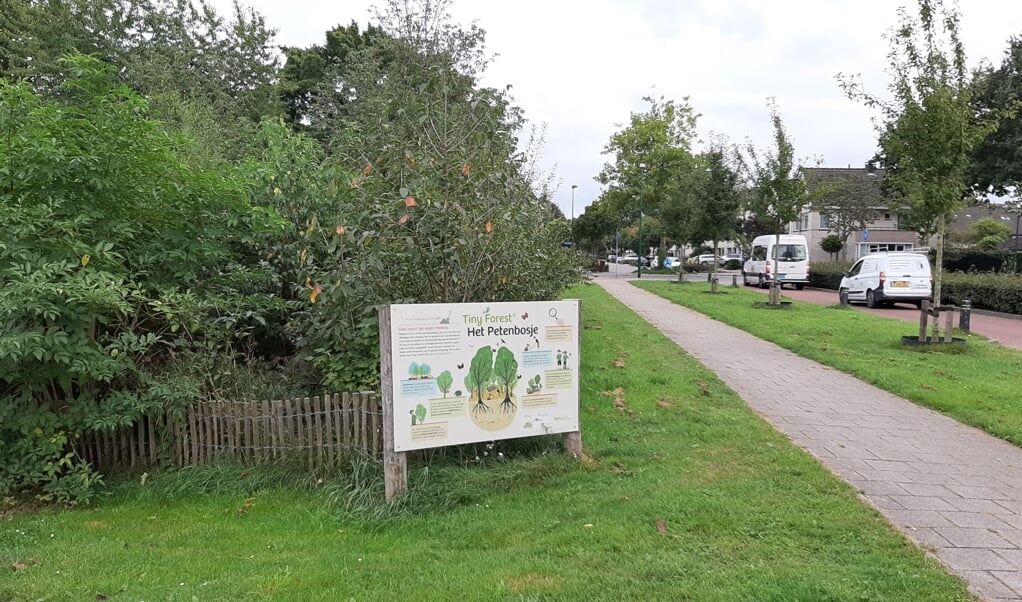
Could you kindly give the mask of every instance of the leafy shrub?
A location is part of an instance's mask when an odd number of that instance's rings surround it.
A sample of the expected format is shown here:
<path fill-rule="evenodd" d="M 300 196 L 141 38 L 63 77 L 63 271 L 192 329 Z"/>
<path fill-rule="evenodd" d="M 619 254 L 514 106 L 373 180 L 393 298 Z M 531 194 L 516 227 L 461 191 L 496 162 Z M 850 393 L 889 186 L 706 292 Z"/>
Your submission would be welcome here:
<path fill-rule="evenodd" d="M 817 288 L 836 290 L 839 288 L 840 282 L 844 274 L 851 267 L 851 263 L 845 262 L 827 262 L 823 263 L 813 263 L 809 275 L 809 286 Z"/>
<path fill-rule="evenodd" d="M 234 354 L 238 344 L 268 323 L 263 312 L 279 312 L 281 307 L 258 293 L 261 273 L 255 260 L 246 268 L 240 261 L 239 240 L 272 224 L 272 214 L 253 211 L 233 177 L 188 163 L 188 141 L 167 135 L 161 124 L 147 118 L 147 104 L 117 80 L 112 70 L 93 58 L 79 56 L 65 60 L 68 76 L 55 98 L 43 98 L 24 84 L 0 84 L 0 189 L 0 284 L 0 457 L 0 495 L 16 489 L 30 490 L 43 499 L 66 502 L 87 499 L 99 477 L 70 450 L 69 441 L 85 433 L 114 430 L 147 415 L 179 411 L 199 395 L 201 378 L 186 372 L 169 377 L 169 366 L 197 355 Z"/>
<path fill-rule="evenodd" d="M 1012 270 L 1014 262 L 1012 253 L 1003 251 L 987 251 L 976 249 L 945 249 L 943 257 L 944 272 L 999 272 Z M 935 251 L 931 249 L 930 256 L 931 266 L 935 261 Z"/>
<path fill-rule="evenodd" d="M 943 274 L 942 285 L 942 303 L 960 305 L 963 300 L 970 299 L 974 308 L 1014 314 L 1022 314 L 1022 276 L 1007 274 L 986 273 L 982 274 L 970 273 L 951 272 Z"/>
<path fill-rule="evenodd" d="M 723 268 L 729 270 L 737 270 L 742 269 L 743 265 L 741 261 L 737 259 L 729 259 L 723 264 Z"/>

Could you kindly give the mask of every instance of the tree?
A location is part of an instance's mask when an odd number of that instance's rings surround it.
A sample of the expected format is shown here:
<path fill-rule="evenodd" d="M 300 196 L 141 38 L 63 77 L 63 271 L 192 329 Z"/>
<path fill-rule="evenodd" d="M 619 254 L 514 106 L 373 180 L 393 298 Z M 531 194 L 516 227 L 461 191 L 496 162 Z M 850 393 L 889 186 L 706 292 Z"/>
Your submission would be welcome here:
<path fill-rule="evenodd" d="M 696 245 L 710 240 L 715 253 L 719 241 L 732 237 L 737 229 L 738 219 L 742 198 L 740 170 L 740 156 L 734 148 L 729 146 L 723 137 L 717 137 L 711 141 L 710 147 L 700 158 L 702 164 L 706 166 L 696 193 L 694 225 L 690 238 Z M 713 271 L 715 276 L 719 264 L 713 261 Z"/>
<path fill-rule="evenodd" d="M 490 381 L 493 374 L 493 349 L 488 346 L 478 349 L 470 364 L 469 370 L 464 379 L 464 383 L 470 392 L 470 396 L 474 392 L 477 402 L 473 408 L 473 413 L 488 413 L 491 409 L 484 403 L 483 389 Z"/>
<path fill-rule="evenodd" d="M 822 249 L 823 250 L 831 255 L 832 260 L 836 259 L 836 255 L 845 249 L 845 240 L 836 234 L 830 234 L 821 239 L 819 244 Z"/>
<path fill-rule="evenodd" d="M 322 119 L 332 154 L 330 164 L 323 167 L 324 193 L 331 201 L 303 230 L 302 281 L 322 290 L 302 327 L 310 340 L 310 360 L 325 373 L 338 375 L 343 386 L 348 376 L 340 366 L 366 362 L 360 373 L 372 383 L 378 378 L 375 359 L 376 304 L 398 302 L 469 302 L 549 299 L 581 277 L 581 262 L 575 252 L 560 245 L 569 235 L 567 224 L 550 220 L 549 205 L 528 174 L 533 149 L 517 147 L 525 120 L 504 89 L 482 88 L 476 79 L 486 64 L 481 54 L 484 34 L 475 27 L 461 28 L 449 22 L 446 0 L 393 1 L 377 16 L 384 34 L 373 45 L 349 56 L 353 62 L 347 81 L 357 93 L 345 106 L 344 114 Z"/>
<path fill-rule="evenodd" d="M 659 257 L 666 256 L 667 240 L 665 234 L 667 230 L 684 231 L 683 223 L 690 215 L 691 187 L 684 186 L 695 165 L 691 150 L 698 116 L 684 97 L 680 103 L 660 98 L 644 97 L 644 101 L 650 105 L 646 113 L 632 113 L 629 125 L 612 135 L 602 153 L 614 156 L 613 162 L 605 164 L 596 180 L 609 189 L 604 193 L 614 200 L 613 210 L 620 214 L 634 215 L 637 220 L 646 215 L 659 219 L 665 227 L 658 237 Z M 667 226 L 665 218 L 670 218 L 671 225 Z M 640 249 L 639 254 L 644 255 L 646 250 Z"/>
<path fill-rule="evenodd" d="M 879 206 L 884 203 L 882 198 L 881 185 L 883 178 L 883 171 L 869 168 L 865 170 L 822 169 L 805 169 L 804 174 L 812 205 L 817 209 L 823 219 L 827 220 L 829 229 L 841 243 L 841 253 L 845 250 L 844 246 L 853 232 L 864 230 L 876 218 Z"/>
<path fill-rule="evenodd" d="M 747 209 L 756 215 L 758 219 L 769 225 L 779 241 L 779 236 L 789 223 L 796 221 L 809 201 L 802 172 L 802 165 L 796 158 L 793 144 L 785 128 L 774 101 L 770 99 L 767 104 L 774 131 L 774 148 L 763 152 L 757 151 L 751 143 L 746 146 L 752 178 L 752 192 L 747 198 Z M 771 305 L 780 305 L 780 281 L 774 277 L 771 281 L 769 301 Z M 777 261 L 774 257 L 774 274 L 778 269 Z"/>
<path fill-rule="evenodd" d="M 858 81 L 842 78 L 842 86 L 849 97 L 881 111 L 878 140 L 894 202 L 906 202 L 911 208 L 912 219 L 921 230 L 934 232 L 937 239 L 934 278 L 934 303 L 940 306 L 944 241 L 947 222 L 969 197 L 968 173 L 974 151 L 996 124 L 985 116 L 977 117 L 972 106 L 973 88 L 966 65 L 966 56 L 959 35 L 959 12 L 944 6 L 942 0 L 918 0 L 918 16 L 911 15 L 903 8 L 899 10 L 900 24 L 887 35 L 891 45 L 888 55 L 892 80 L 889 88 L 893 98 L 885 100 L 866 92 Z"/>
<path fill-rule="evenodd" d="M 274 34 L 256 12 L 237 3 L 230 18 L 221 17 L 205 0 L 74 0 L 37 2 L 2 0 L 3 14 L 11 2 L 10 16 L 0 17 L 10 28 L 0 27 L 0 75 L 27 79 L 41 94 L 53 93 L 64 76 L 60 60 L 68 51 L 95 55 L 115 67 L 120 80 L 147 99 L 150 109 L 168 128 L 188 133 L 191 138 L 203 143 L 213 159 L 235 159 L 244 154 L 260 118 L 276 112 L 275 83 L 278 66 L 273 41 Z"/>
<path fill-rule="evenodd" d="M 1022 37 L 1012 36 L 1001 65 L 996 69 L 988 67 L 977 73 L 976 92 L 973 98 L 974 111 L 979 114 L 997 115 L 1001 117 L 996 129 L 990 132 L 975 149 L 969 181 L 977 191 L 1005 195 L 1012 194 L 1017 200 L 1019 187 L 1022 182 L 1022 117 L 1018 115 L 1019 104 L 1022 97 Z"/>
<path fill-rule="evenodd" d="M 504 399 L 500 405 L 501 411 L 506 413 L 512 411 L 516 407 L 512 397 L 512 391 L 518 380 L 518 363 L 512 351 L 507 348 L 502 346 L 497 352 L 493 369 L 499 385 L 501 385 L 504 391 Z"/>
<path fill-rule="evenodd" d="M 344 107 L 358 92 L 352 89 L 351 72 L 360 62 L 355 55 L 374 45 L 378 39 L 386 35 L 379 27 L 369 23 L 365 31 L 361 31 L 357 22 L 353 21 L 347 26 L 338 26 L 326 32 L 324 45 L 313 45 L 307 48 L 289 47 L 282 48 L 287 60 L 280 73 L 278 88 L 288 123 L 293 127 L 301 129 L 307 128 L 315 135 L 328 135 L 329 130 L 322 127 L 343 113 Z"/>
<path fill-rule="evenodd" d="M 439 389 L 441 391 L 445 398 L 450 391 L 451 387 L 453 384 L 453 377 L 450 371 L 445 370 L 437 377 L 436 382 Z"/>
<path fill-rule="evenodd" d="M 1003 242 L 1011 238 L 1012 228 L 1006 224 L 988 217 L 976 221 L 969 226 L 963 238 L 963 242 L 974 245 L 980 249 L 985 250 L 994 250 Z"/>

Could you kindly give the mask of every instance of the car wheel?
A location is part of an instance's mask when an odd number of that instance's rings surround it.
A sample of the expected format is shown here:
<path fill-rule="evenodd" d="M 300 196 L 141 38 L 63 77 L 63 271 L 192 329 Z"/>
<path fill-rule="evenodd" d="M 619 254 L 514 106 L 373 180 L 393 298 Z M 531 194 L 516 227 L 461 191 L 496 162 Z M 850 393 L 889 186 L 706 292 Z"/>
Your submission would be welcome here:
<path fill-rule="evenodd" d="M 804 284 L 799 283 L 794 285 L 796 290 L 803 290 L 804 286 Z"/>
<path fill-rule="evenodd" d="M 874 291 L 871 289 L 866 291 L 866 306 L 869 308 L 877 308 L 878 304 L 875 298 Z"/>
<path fill-rule="evenodd" d="M 741 273 L 741 274 L 743 285 L 747 287 L 751 285 L 750 284 L 746 276 L 746 274 L 743 269 Z"/>
<path fill-rule="evenodd" d="M 838 292 L 839 296 L 839 305 L 849 305 L 850 303 L 848 296 L 848 288 L 840 288 Z"/>
<path fill-rule="evenodd" d="M 764 289 L 768 288 L 767 284 L 763 276 L 764 275 L 759 275 L 758 280 L 758 288 L 763 289 Z"/>

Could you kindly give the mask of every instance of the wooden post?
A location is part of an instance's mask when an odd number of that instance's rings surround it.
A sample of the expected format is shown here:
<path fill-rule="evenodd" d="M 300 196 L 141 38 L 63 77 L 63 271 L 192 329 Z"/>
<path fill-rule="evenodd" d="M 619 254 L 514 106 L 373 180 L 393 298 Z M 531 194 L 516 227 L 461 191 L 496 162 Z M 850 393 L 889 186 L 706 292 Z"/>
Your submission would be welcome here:
<path fill-rule="evenodd" d="M 944 339 L 945 343 L 952 343 L 954 309 L 949 306 L 946 310 L 945 322 Z"/>
<path fill-rule="evenodd" d="M 919 334 L 918 339 L 920 343 L 926 342 L 927 332 L 927 325 L 930 309 L 930 302 L 923 299 L 921 306 L 919 324 Z"/>
<path fill-rule="evenodd" d="M 562 436 L 562 440 L 566 453 L 574 458 L 579 459 L 582 457 L 582 446 L 581 431 L 566 432 Z M 577 322 L 578 326 L 577 339 L 577 348 L 579 352 L 578 358 L 579 368 L 575 373 L 576 381 L 575 391 L 577 403 L 580 405 L 579 392 L 579 382 L 581 371 L 582 327 L 582 302 L 579 300 Z M 715 278 L 712 285 L 716 286 L 716 280 Z"/>
<path fill-rule="evenodd" d="M 388 501 L 407 492 L 407 453 L 394 451 L 394 408 L 391 323 L 391 309 L 389 305 L 377 306 L 380 338 L 381 378 L 381 385 L 383 420 L 383 455 L 385 486 L 385 496 Z"/>

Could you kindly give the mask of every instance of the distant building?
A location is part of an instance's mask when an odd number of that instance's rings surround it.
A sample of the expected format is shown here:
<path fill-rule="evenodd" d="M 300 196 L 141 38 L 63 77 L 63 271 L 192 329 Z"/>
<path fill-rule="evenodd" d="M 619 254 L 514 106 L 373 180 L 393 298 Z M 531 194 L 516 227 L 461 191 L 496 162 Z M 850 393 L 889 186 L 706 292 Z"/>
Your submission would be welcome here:
<path fill-rule="evenodd" d="M 789 223 L 788 232 L 805 235 L 809 244 L 810 262 L 830 262 L 831 256 L 820 247 L 820 241 L 828 235 L 836 233 L 829 222 L 826 209 L 828 194 L 838 191 L 842 194 L 859 195 L 874 211 L 874 219 L 868 222 L 865 230 L 856 229 L 852 231 L 839 258 L 848 261 L 853 261 L 866 254 L 884 251 L 897 251 L 934 246 L 937 242 L 933 239 L 920 246 L 917 232 L 909 228 L 898 208 L 892 208 L 882 194 L 881 187 L 884 175 L 883 170 L 862 168 L 803 168 L 803 175 L 809 192 L 823 195 L 803 211 L 799 222 Z M 1011 212 L 1001 204 L 989 203 L 965 207 L 957 211 L 948 227 L 948 232 L 963 231 L 979 219 L 990 218 L 1004 222 L 1012 228 L 1013 236 L 1001 246 L 1006 249 L 1022 248 L 1022 235 L 1019 230 L 1019 214 Z"/>

